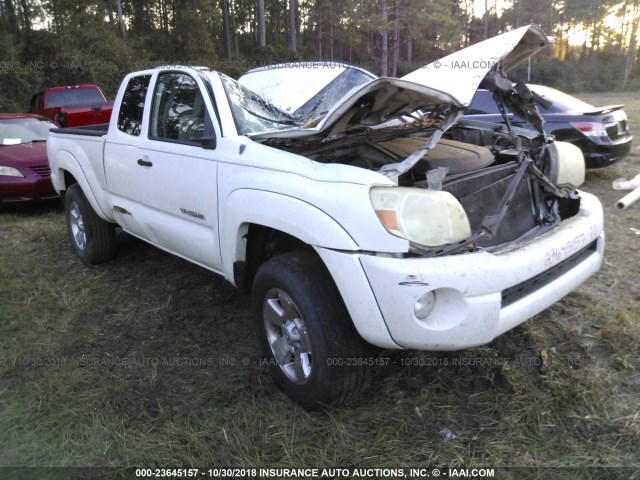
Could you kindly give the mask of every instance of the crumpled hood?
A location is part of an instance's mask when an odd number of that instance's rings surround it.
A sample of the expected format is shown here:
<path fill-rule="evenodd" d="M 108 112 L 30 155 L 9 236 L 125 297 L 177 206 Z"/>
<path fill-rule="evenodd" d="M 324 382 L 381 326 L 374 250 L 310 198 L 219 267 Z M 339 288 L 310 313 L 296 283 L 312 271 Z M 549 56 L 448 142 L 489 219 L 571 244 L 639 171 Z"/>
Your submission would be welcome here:
<path fill-rule="evenodd" d="M 450 55 L 417 70 L 399 79 L 391 78 L 379 78 L 354 90 L 344 97 L 319 121 L 307 123 L 298 128 L 250 135 L 253 139 L 280 138 L 293 138 L 317 135 L 330 136 L 359 127 L 370 127 L 404 116 L 421 109 L 427 112 L 437 106 L 452 105 L 449 117 L 454 117 L 468 105 L 481 82 L 490 71 L 501 71 L 506 73 L 550 43 L 543 31 L 536 26 L 526 26 L 481 42 Z M 445 120 L 447 128 L 453 123 Z"/>
<path fill-rule="evenodd" d="M 535 26 L 529 25 L 485 40 L 440 59 L 406 75 L 402 79 L 440 90 L 448 92 L 462 105 L 468 106 L 484 77 L 492 70 L 499 70 L 506 73 L 514 68 L 546 46 L 550 45 L 550 41 L 541 29 Z"/>
<path fill-rule="evenodd" d="M 438 105 L 452 104 L 461 107 L 452 95 L 422 85 L 395 78 L 378 78 L 365 85 L 354 90 L 351 94 L 346 96 L 339 102 L 316 124 L 308 124 L 296 129 L 269 132 L 250 136 L 255 139 L 274 138 L 294 138 L 320 134 L 328 136 L 359 127 L 372 127 L 409 114 L 421 109 L 430 110 Z"/>

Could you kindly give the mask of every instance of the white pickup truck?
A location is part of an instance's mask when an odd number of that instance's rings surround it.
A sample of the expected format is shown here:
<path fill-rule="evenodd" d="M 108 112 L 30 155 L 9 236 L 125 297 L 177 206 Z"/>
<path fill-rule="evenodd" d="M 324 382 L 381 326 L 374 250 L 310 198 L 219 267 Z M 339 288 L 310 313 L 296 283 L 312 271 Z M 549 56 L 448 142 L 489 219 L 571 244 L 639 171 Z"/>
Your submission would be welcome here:
<path fill-rule="evenodd" d="M 164 67 L 129 74 L 122 83 L 108 128 L 52 129 L 47 146 L 53 184 L 64 200 L 68 230 L 73 249 L 84 263 L 93 264 L 112 259 L 116 253 L 116 227 L 219 274 L 252 296 L 252 307 L 271 374 L 284 393 L 307 408 L 339 404 L 359 391 L 375 358 L 367 358 L 369 344 L 388 349 L 455 350 L 483 345 L 558 301 L 600 268 L 604 245 L 602 208 L 595 196 L 576 190 L 584 179 L 584 162 L 579 149 L 544 136 L 532 93 L 504 77 L 508 70 L 548 44 L 545 35 L 535 27 L 524 27 L 461 51 L 400 79 L 353 76 L 341 86 L 350 91 L 327 108 L 324 95 L 301 114 L 290 113 L 222 74 L 202 68 Z M 479 83 L 493 91 L 496 101 L 523 112 L 535 130 L 459 120 Z"/>

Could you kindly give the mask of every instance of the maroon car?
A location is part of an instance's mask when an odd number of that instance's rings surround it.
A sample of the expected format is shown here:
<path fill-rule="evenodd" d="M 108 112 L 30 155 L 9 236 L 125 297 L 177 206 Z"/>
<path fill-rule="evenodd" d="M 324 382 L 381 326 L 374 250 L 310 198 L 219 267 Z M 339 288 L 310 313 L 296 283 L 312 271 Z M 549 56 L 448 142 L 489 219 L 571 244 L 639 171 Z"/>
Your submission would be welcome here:
<path fill-rule="evenodd" d="M 46 142 L 49 130 L 56 127 L 52 122 L 42 116 L 27 114 L 0 114 L 0 205 L 52 199 L 57 197 L 50 180 L 50 170 L 47 157 Z"/>

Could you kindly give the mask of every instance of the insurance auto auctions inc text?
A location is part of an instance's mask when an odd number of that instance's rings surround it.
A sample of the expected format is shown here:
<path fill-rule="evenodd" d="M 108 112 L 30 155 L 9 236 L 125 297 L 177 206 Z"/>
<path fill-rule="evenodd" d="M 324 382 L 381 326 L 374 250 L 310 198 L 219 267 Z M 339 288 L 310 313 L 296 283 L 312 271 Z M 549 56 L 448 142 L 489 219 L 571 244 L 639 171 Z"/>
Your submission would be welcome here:
<path fill-rule="evenodd" d="M 280 468 L 267 468 L 263 469 L 257 469 L 256 473 L 259 478 L 274 478 L 283 479 L 306 478 L 364 478 L 385 479 L 408 478 L 416 479 L 429 478 L 493 478 L 495 474 L 494 469 L 490 468 L 469 469 L 463 468 L 400 468 L 396 469 L 388 468 L 325 468 L 321 469 L 311 468 L 298 469 Z"/>

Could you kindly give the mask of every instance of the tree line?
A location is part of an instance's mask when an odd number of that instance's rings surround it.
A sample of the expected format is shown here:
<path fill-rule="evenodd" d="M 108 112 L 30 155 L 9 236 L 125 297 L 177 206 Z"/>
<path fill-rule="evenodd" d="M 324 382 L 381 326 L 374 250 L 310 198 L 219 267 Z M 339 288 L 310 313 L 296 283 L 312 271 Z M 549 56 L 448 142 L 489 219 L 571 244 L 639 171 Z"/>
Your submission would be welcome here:
<path fill-rule="evenodd" d="M 0 111 L 24 111 L 32 94 L 47 86 L 97 82 L 110 96 L 114 95 L 122 77 L 130 71 L 167 63 L 205 65 L 236 77 L 251 67 L 282 61 L 311 60 L 343 61 L 355 64 L 382 76 L 399 76 L 460 48 L 529 23 L 538 25 L 555 38 L 554 46 L 536 56 L 531 65 L 521 67 L 515 76 L 570 91 L 586 90 L 639 89 L 640 85 L 637 40 L 640 17 L 640 0 L 539 0 L 514 0 L 507 9 L 496 0 L 380 0 L 373 2 L 361 0 L 0 0 Z"/>

